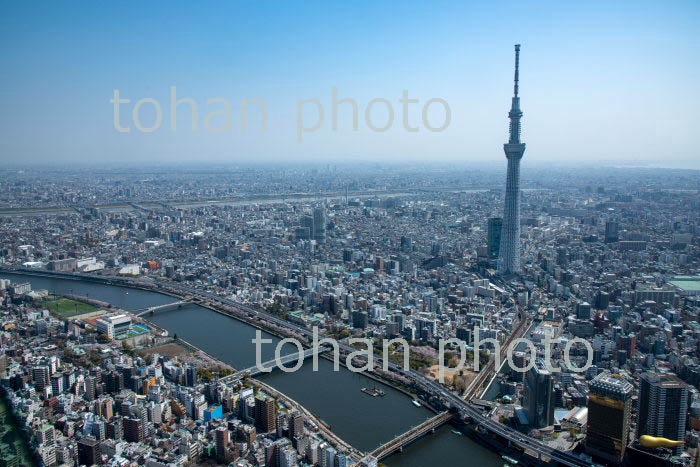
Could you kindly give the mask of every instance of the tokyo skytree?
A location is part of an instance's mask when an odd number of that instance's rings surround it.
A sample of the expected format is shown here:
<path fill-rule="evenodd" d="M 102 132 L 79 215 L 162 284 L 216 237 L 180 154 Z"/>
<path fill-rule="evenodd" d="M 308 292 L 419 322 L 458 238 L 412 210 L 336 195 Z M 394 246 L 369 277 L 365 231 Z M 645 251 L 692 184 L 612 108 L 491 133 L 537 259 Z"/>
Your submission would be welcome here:
<path fill-rule="evenodd" d="M 525 144 L 520 141 L 521 125 L 520 120 L 523 114 L 520 108 L 520 102 L 518 94 L 520 45 L 515 46 L 515 61 L 514 92 L 511 109 L 509 113 L 510 126 L 508 143 L 504 144 L 504 149 L 508 163 L 507 170 L 506 190 L 500 248 L 500 256 L 498 264 L 498 269 L 501 274 L 516 274 L 520 272 L 520 162 L 525 150 Z"/>

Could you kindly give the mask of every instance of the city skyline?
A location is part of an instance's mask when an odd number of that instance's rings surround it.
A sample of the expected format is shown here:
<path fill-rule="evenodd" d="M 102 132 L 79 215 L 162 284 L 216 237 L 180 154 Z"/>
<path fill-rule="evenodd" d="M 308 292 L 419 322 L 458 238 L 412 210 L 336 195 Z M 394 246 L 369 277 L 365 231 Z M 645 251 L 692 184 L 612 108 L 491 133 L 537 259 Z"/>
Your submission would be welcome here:
<path fill-rule="evenodd" d="M 0 169 L 5 181 L 0 187 L 0 380 L 18 422 L 6 427 L 46 466 L 110 460 L 117 462 L 253 462 L 265 454 L 273 467 L 348 465 L 355 467 L 461 465 L 466 457 L 489 467 L 534 462 L 544 456 L 566 466 L 617 465 L 621 460 L 664 466 L 676 454 L 687 467 L 700 455 L 692 441 L 700 432 L 700 365 L 696 357 L 700 303 L 698 172 L 669 170 L 536 170 L 529 182 L 544 188 L 522 190 L 521 273 L 502 275 L 496 270 L 499 221 L 504 206 L 503 173 L 402 167 L 336 167 L 329 165 L 272 170 L 267 167 L 192 170 Z M 0 448 L 11 459 L 22 449 Z M 485 183 L 486 188 L 468 189 L 469 183 Z"/>
<path fill-rule="evenodd" d="M 434 466 L 688 467 L 700 465 L 700 166 L 695 141 L 700 5 L 697 1 L 485 2 L 247 2 L 59 2 L 7 4 L 0 22 L 3 80 L 0 92 L 0 352 L 0 464 L 48 467 L 107 466 L 425 467 Z"/>

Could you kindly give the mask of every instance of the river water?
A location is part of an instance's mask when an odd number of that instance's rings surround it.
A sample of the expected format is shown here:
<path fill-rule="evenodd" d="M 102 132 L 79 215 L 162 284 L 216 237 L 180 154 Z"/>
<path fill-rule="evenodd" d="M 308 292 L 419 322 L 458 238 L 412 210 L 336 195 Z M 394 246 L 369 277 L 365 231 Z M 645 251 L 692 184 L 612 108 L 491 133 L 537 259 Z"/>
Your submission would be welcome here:
<path fill-rule="evenodd" d="M 300 403 L 329 425 L 337 435 L 360 450 L 369 451 L 434 415 L 428 409 L 415 407 L 408 396 L 394 389 L 342 368 L 336 373 L 330 360 L 320 359 L 318 371 L 313 371 L 312 360 L 307 360 L 299 371 L 291 373 L 276 371 L 259 378 Z M 251 341 L 255 336 L 256 328 L 197 305 L 186 305 L 178 309 L 156 313 L 148 319 L 171 333 L 175 333 L 213 356 L 239 369 L 255 366 L 255 347 Z M 388 466 L 414 467 L 435 466 L 497 466 L 503 464 L 499 456 L 464 436 L 455 434 L 449 424 L 382 462 Z M 72 293 L 107 302 L 126 310 L 135 310 L 177 301 L 173 297 L 145 291 L 88 282 L 11 274 L 0 274 L 0 278 L 5 278 L 15 282 L 30 282 L 34 290 L 46 289 L 52 292 Z M 280 340 L 264 332 L 264 337 L 274 340 L 272 344 L 263 345 L 261 354 L 264 361 L 274 357 L 275 344 Z M 372 397 L 360 391 L 362 387 L 381 386 L 386 393 L 385 397 Z"/>

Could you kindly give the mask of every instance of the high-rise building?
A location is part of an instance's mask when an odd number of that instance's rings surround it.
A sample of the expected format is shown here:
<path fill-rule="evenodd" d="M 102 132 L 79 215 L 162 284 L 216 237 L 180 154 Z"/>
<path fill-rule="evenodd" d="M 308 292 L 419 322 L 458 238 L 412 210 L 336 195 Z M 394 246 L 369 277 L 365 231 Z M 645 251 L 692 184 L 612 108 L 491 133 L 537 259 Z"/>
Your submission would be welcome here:
<path fill-rule="evenodd" d="M 303 436 L 304 432 L 304 421 L 303 417 L 301 413 L 295 411 L 290 415 L 289 420 L 289 438 L 293 440 L 297 437 Z"/>
<path fill-rule="evenodd" d="M 193 364 L 187 364 L 185 367 L 185 382 L 186 386 L 192 387 L 197 385 L 197 367 Z"/>
<path fill-rule="evenodd" d="M 63 391 L 64 390 L 63 379 L 63 375 L 61 374 L 55 374 L 51 376 L 51 380 L 52 394 L 56 396 L 60 395 Z"/>
<path fill-rule="evenodd" d="M 576 304 L 576 311 L 577 319 L 582 320 L 590 320 L 592 317 L 592 309 L 591 305 L 587 302 L 580 302 Z"/>
<path fill-rule="evenodd" d="M 36 431 L 37 439 L 38 444 L 54 445 L 56 440 L 55 429 L 52 425 L 48 424 L 44 424 L 41 428 Z"/>
<path fill-rule="evenodd" d="M 269 397 L 258 395 L 255 399 L 255 427 L 263 433 L 268 433 L 276 430 L 276 404 L 275 400 Z"/>
<path fill-rule="evenodd" d="M 321 465 L 325 467 L 334 467 L 335 461 L 337 454 L 337 450 L 330 446 L 325 446 L 325 448 L 323 451 L 323 457 L 321 460 Z"/>
<path fill-rule="evenodd" d="M 529 421 L 532 428 L 540 428 L 553 425 L 554 421 L 554 404 L 553 381 L 551 372 L 546 369 L 544 360 L 537 360 L 534 366 L 529 370 L 525 379 L 525 404 Z"/>
<path fill-rule="evenodd" d="M 503 274 L 515 274 L 520 272 L 520 162 L 525 150 L 525 144 L 520 142 L 521 127 L 520 120 L 523 114 L 520 108 L 520 103 L 518 94 L 519 78 L 519 58 L 520 44 L 515 46 L 515 61 L 514 92 L 511 109 L 509 113 L 510 125 L 508 143 L 504 144 L 504 151 L 508 161 L 503 223 L 501 236 L 499 270 Z"/>
<path fill-rule="evenodd" d="M 96 378 L 93 376 L 86 376 L 85 379 L 85 391 L 84 396 L 86 400 L 91 401 L 95 399 L 96 393 Z"/>
<path fill-rule="evenodd" d="M 617 222 L 607 221 L 605 225 L 605 240 L 604 238 L 605 243 L 614 243 L 619 241 L 619 227 Z"/>
<path fill-rule="evenodd" d="M 32 368 L 32 377 L 37 391 L 42 391 L 50 382 L 50 368 L 46 365 L 40 365 Z"/>
<path fill-rule="evenodd" d="M 314 216 L 303 216 L 301 219 L 301 229 L 304 229 L 300 232 L 298 232 L 298 238 L 303 239 L 307 239 L 305 240 L 311 239 L 314 233 Z"/>
<path fill-rule="evenodd" d="M 353 328 L 358 329 L 363 329 L 367 328 L 369 321 L 369 317 L 367 312 L 363 311 L 353 311 L 352 314 Z"/>
<path fill-rule="evenodd" d="M 503 219 L 498 217 L 488 219 L 487 241 L 488 249 L 488 253 L 489 259 L 497 259 L 499 256 Z"/>
<path fill-rule="evenodd" d="M 79 465 L 96 465 L 99 461 L 100 451 L 99 442 L 90 436 L 80 439 L 77 444 L 78 450 L 78 461 Z"/>
<path fill-rule="evenodd" d="M 326 244 L 326 226 L 327 222 L 326 217 L 326 211 L 324 207 L 319 207 L 314 209 L 313 214 L 313 239 L 319 244 Z"/>
<path fill-rule="evenodd" d="M 122 374 L 114 371 L 107 373 L 106 384 L 107 392 L 112 393 L 118 393 L 124 389 L 124 378 Z"/>
<path fill-rule="evenodd" d="M 215 432 L 215 445 L 217 456 L 217 458 L 221 459 L 225 457 L 226 448 L 230 442 L 230 433 L 226 427 L 220 426 Z"/>
<path fill-rule="evenodd" d="M 295 450 L 291 445 L 287 444 L 288 445 L 279 445 L 275 447 L 274 459 L 276 460 L 276 464 L 272 464 L 280 467 L 292 467 L 297 465 L 296 459 L 297 455 Z"/>
<path fill-rule="evenodd" d="M 123 418 L 123 423 L 124 439 L 129 442 L 143 442 L 145 438 L 145 430 L 144 421 L 139 418 L 129 418 Z"/>
<path fill-rule="evenodd" d="M 607 292 L 599 291 L 597 295 L 596 296 L 595 303 L 595 307 L 598 309 L 607 309 L 609 305 L 610 300 L 610 296 Z"/>
<path fill-rule="evenodd" d="M 123 424 L 122 417 L 115 417 L 108 422 L 106 427 L 107 437 L 114 440 L 122 440 L 124 436 L 123 428 Z"/>
<path fill-rule="evenodd" d="M 56 457 L 56 447 L 52 446 L 40 445 L 37 450 L 40 460 L 40 465 L 47 467 L 54 467 L 56 464 L 57 455 Z"/>
<path fill-rule="evenodd" d="M 516 368 L 521 369 L 526 368 L 529 362 L 527 354 L 525 352 L 517 351 L 513 353 L 513 365 L 510 369 L 509 375 L 510 379 L 518 383 L 523 383 L 525 380 L 526 373 L 516 371 Z"/>
<path fill-rule="evenodd" d="M 614 464 L 618 464 L 622 461 L 628 441 L 633 388 L 630 383 L 618 377 L 603 373 L 595 378 L 589 385 L 590 390 L 588 408 L 588 414 L 586 444 L 586 452 L 595 458 Z"/>
<path fill-rule="evenodd" d="M 689 406 L 689 387 L 675 375 L 652 373 L 643 373 L 640 378 L 640 386 L 637 431 L 638 436 L 648 435 L 667 438 L 673 440 L 685 440 L 687 414 Z M 683 446 L 674 447 L 675 454 L 680 455 L 683 451 Z"/>

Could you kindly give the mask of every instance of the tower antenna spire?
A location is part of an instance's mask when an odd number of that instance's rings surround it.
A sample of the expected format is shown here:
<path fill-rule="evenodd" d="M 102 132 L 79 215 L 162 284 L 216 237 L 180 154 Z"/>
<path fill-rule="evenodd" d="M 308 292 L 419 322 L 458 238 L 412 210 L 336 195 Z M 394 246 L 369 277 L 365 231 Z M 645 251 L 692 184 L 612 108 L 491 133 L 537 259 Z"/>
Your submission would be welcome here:
<path fill-rule="evenodd" d="M 520 44 L 516 44 L 515 47 L 515 62 L 514 85 L 514 97 L 518 97 L 518 93 L 519 71 L 519 62 Z"/>

